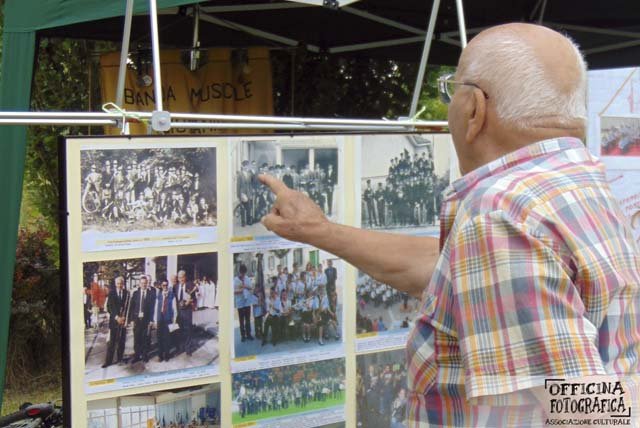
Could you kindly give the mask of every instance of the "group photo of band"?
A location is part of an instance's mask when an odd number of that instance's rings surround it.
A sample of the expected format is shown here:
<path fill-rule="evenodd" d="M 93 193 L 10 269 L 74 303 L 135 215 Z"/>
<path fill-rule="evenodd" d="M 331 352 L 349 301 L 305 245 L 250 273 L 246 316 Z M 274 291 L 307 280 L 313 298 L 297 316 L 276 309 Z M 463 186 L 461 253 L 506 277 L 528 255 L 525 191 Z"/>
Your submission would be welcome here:
<path fill-rule="evenodd" d="M 363 154 L 362 159 L 361 200 L 361 221 L 363 227 L 385 229 L 410 228 L 429 228 L 437 225 L 441 203 L 441 194 L 449 182 L 448 147 L 436 148 L 432 141 L 414 135 L 412 136 L 390 136 L 398 140 L 397 144 L 391 144 L 378 136 L 363 137 L 363 147 L 380 155 L 373 159 Z"/>
<path fill-rule="evenodd" d="M 233 423 L 249 422 L 255 420 L 278 417 L 328 408 L 344 404 L 345 378 L 344 359 L 332 359 L 317 362 L 286 366 L 234 374 L 232 378 L 233 404 Z"/>
<path fill-rule="evenodd" d="M 278 352 L 288 352 L 321 347 L 326 344 L 340 342 L 342 338 L 342 275 L 335 264 L 340 261 L 324 257 L 326 253 L 307 248 L 298 248 L 234 254 L 233 298 L 235 311 L 234 337 L 236 358 L 251 355 L 261 355 Z"/>
<path fill-rule="evenodd" d="M 211 384 L 209 385 L 157 391 L 141 394 L 123 396 L 118 399 L 92 401 L 88 403 L 87 414 L 87 428 L 124 428 L 137 427 L 160 428 L 217 428 L 221 427 L 220 406 L 220 384 Z"/>
<path fill-rule="evenodd" d="M 306 194 L 318 205 L 329 218 L 337 218 L 341 205 L 337 192 L 339 183 L 338 168 L 338 149 L 333 147 L 321 148 L 310 148 L 299 145 L 292 147 L 277 141 L 241 141 L 236 144 L 234 152 L 233 194 L 232 198 L 234 229 L 234 235 L 247 235 L 266 234 L 260 223 L 261 218 L 270 211 L 276 198 L 266 186 L 262 185 L 257 177 L 261 174 L 269 174 L 283 181 L 288 187 Z"/>
<path fill-rule="evenodd" d="M 82 178 L 81 199 L 83 230 L 97 230 L 103 232 L 122 232 L 136 230 L 173 229 L 186 227 L 213 226 L 217 225 L 216 158 L 216 149 L 212 147 L 200 148 L 176 148 L 89 150 L 81 150 L 81 172 Z"/>
<path fill-rule="evenodd" d="M 83 291 L 85 339 L 85 380 L 90 381 L 127 377 L 147 373 L 155 373 L 197 367 L 214 363 L 219 359 L 218 338 L 219 308 L 217 302 L 217 253 L 202 253 L 130 259 L 125 259 L 83 263 L 84 283 Z"/>
<path fill-rule="evenodd" d="M 364 428 L 406 428 L 407 387 L 406 382 L 407 373 L 405 359 L 405 349 L 377 353 L 357 356 L 357 384 L 356 388 L 357 400 L 357 426 Z"/>
<path fill-rule="evenodd" d="M 357 301 L 356 326 L 358 334 L 373 332 L 381 332 L 407 329 L 413 326 L 413 320 L 419 308 L 419 300 L 395 289 L 372 278 L 363 272 L 359 272 L 356 285 Z"/>

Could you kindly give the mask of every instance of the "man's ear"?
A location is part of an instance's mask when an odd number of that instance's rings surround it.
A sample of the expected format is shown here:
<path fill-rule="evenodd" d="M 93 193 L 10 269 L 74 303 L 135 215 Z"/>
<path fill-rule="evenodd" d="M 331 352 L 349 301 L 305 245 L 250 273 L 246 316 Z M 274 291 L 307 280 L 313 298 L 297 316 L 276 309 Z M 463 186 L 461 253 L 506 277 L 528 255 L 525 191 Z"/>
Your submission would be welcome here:
<path fill-rule="evenodd" d="M 473 97 L 471 101 L 473 104 L 473 108 L 470 115 L 465 139 L 467 143 L 472 143 L 477 137 L 484 126 L 486 118 L 486 99 L 482 90 L 474 87 L 473 93 Z"/>

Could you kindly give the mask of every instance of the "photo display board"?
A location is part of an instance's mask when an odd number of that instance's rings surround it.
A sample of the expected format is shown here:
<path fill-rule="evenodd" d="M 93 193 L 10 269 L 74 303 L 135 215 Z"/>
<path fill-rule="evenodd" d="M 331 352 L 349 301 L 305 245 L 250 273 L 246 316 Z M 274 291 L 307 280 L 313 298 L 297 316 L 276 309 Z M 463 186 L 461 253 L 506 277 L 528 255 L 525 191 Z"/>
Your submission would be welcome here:
<path fill-rule="evenodd" d="M 292 188 L 308 195 L 332 221 L 381 231 L 422 236 L 438 236 L 440 193 L 448 185 L 456 167 L 448 134 L 345 134 L 191 137 L 68 137 L 61 145 L 64 184 L 62 191 L 65 210 L 63 265 L 67 275 L 68 369 L 66 391 L 73 427 L 111 428 L 200 427 L 366 427 L 374 406 L 386 425 L 402 426 L 405 368 L 404 347 L 419 307 L 419 301 L 378 282 L 328 252 L 279 238 L 264 228 L 259 220 L 270 211 L 276 198 L 257 178 L 259 174 L 272 174 Z"/>

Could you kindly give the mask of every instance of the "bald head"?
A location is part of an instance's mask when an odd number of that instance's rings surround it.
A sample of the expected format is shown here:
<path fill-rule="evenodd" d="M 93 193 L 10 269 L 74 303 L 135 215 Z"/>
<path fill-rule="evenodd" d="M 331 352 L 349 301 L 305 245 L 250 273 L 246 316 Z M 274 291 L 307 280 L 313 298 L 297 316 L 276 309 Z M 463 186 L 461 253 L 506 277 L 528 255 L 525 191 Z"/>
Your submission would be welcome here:
<path fill-rule="evenodd" d="M 471 41 L 461 56 L 457 73 L 457 80 L 468 81 L 478 84 L 489 96 L 498 119 L 516 128 L 541 127 L 568 128 L 584 128 L 586 123 L 586 66 L 577 48 L 566 36 L 539 25 L 517 23 L 498 26 L 483 31 Z"/>

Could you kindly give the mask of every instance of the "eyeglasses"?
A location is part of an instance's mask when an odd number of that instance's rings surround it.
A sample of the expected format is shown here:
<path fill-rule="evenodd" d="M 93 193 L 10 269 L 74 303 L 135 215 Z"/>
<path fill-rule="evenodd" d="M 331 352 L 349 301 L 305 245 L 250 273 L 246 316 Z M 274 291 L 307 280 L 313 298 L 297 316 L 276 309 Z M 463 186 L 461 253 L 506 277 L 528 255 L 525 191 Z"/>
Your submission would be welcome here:
<path fill-rule="evenodd" d="M 457 85 L 462 85 L 471 86 L 481 90 L 485 98 L 488 99 L 489 97 L 487 93 L 475 83 L 456 81 L 452 79 L 456 76 L 453 74 L 447 74 L 438 78 L 438 88 L 439 94 L 441 101 L 445 104 L 450 104 L 456 90 Z"/>

